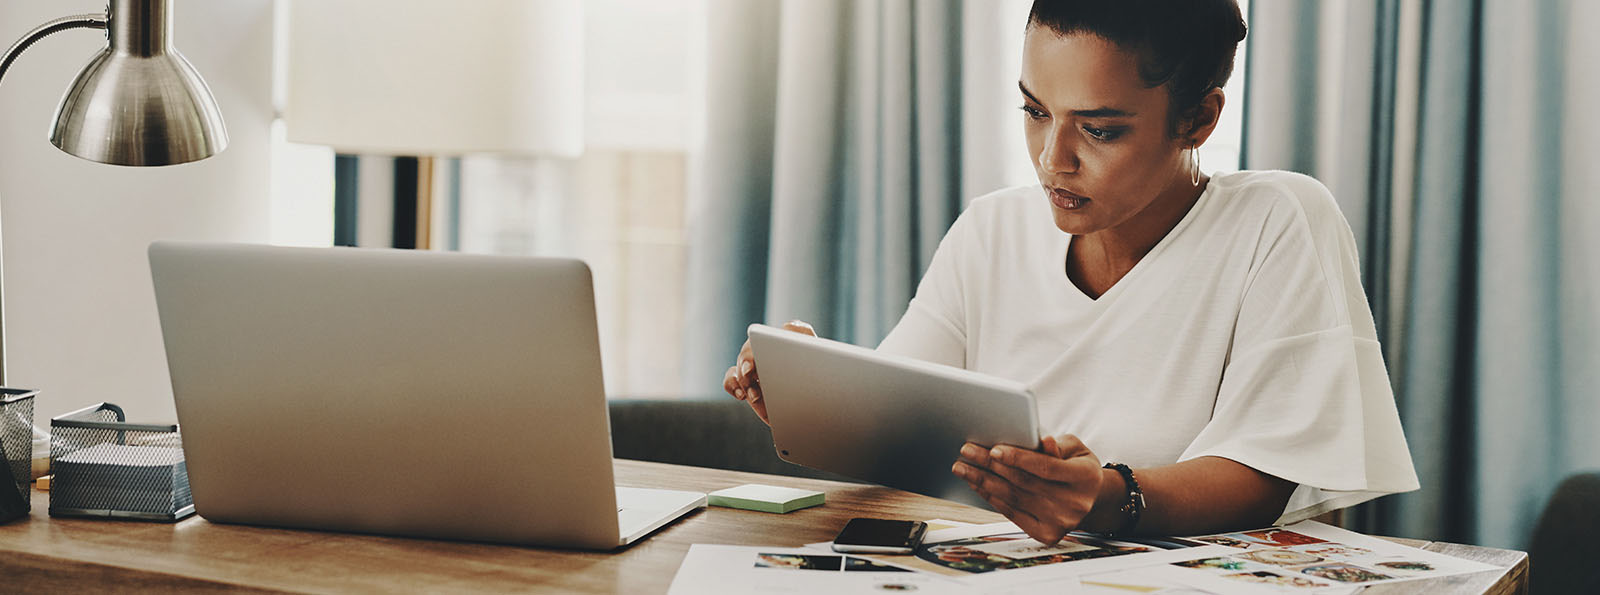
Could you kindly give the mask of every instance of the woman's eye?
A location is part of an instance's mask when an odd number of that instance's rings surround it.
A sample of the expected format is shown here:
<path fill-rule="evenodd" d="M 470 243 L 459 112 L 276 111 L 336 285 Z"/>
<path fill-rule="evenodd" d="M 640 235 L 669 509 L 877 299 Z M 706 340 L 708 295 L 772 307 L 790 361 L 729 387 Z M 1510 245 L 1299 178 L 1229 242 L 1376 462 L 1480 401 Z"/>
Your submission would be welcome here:
<path fill-rule="evenodd" d="M 1023 105 L 1019 107 L 1028 117 L 1037 120 L 1042 120 L 1048 117 L 1043 111 L 1028 105 Z"/>
<path fill-rule="evenodd" d="M 1113 140 L 1122 134 L 1123 131 L 1119 129 L 1110 129 L 1098 128 L 1090 126 L 1086 126 L 1082 128 L 1086 133 L 1097 140 L 1106 141 Z"/>

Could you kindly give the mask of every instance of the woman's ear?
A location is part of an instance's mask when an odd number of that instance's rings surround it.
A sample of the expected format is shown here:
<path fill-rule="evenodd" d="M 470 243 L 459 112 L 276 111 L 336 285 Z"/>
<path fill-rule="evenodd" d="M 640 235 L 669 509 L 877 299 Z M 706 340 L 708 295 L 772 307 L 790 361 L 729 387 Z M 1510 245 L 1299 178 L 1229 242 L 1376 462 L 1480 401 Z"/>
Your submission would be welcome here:
<path fill-rule="evenodd" d="M 1195 110 L 1192 117 L 1187 120 L 1181 130 L 1180 138 L 1185 138 L 1189 147 L 1198 147 L 1204 144 L 1215 129 L 1220 117 L 1225 101 L 1225 96 L 1222 89 L 1214 87 L 1204 96 Z"/>

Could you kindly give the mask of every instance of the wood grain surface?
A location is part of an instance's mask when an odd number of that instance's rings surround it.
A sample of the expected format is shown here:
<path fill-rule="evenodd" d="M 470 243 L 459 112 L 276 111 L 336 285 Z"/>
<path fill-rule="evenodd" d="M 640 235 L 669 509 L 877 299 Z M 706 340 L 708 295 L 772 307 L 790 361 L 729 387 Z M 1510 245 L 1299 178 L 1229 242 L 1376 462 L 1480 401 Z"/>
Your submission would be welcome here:
<path fill-rule="evenodd" d="M 753 482 L 826 491 L 826 505 L 781 515 L 716 507 L 695 512 L 626 549 L 602 553 L 215 524 L 195 516 L 175 524 L 47 517 L 48 494 L 35 491 L 31 518 L 0 526 L 0 592 L 120 591 L 387 592 L 403 591 L 480 592 L 664 593 L 692 543 L 787 546 L 830 540 L 848 519 L 860 516 L 911 519 L 941 518 L 976 523 L 1004 520 L 996 513 L 883 487 L 621 460 L 615 466 L 619 485 L 710 491 Z M 1468 593 L 1516 593 L 1526 589 L 1527 555 L 1521 552 L 1433 542 L 1426 549 L 1488 562 L 1506 570 L 1370 589 L 1370 593 L 1431 592 Z"/>

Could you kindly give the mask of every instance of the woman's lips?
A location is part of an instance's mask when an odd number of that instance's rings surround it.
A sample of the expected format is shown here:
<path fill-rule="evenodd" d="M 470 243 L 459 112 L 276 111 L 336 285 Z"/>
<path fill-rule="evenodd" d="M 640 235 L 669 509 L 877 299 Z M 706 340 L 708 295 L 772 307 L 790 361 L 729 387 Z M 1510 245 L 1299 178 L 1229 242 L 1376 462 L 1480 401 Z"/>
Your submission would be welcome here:
<path fill-rule="evenodd" d="M 1092 201 L 1090 199 L 1063 189 L 1057 188 L 1050 188 L 1049 193 L 1050 199 L 1053 205 L 1057 208 L 1065 210 L 1077 210 L 1085 207 Z"/>

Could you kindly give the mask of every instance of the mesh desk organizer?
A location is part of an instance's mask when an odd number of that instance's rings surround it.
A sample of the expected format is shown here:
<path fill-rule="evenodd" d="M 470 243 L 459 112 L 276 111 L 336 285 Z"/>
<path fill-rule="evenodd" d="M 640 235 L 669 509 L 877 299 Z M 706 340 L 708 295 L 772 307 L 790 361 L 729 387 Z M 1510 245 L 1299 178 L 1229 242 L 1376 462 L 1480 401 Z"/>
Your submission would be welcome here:
<path fill-rule="evenodd" d="M 0 388 L 0 523 L 28 515 L 31 510 L 31 484 L 32 422 L 34 414 L 34 398 L 38 391 L 7 388 Z"/>
<path fill-rule="evenodd" d="M 114 404 L 102 403 L 51 419 L 51 468 L 54 475 L 51 488 L 49 515 L 54 516 L 78 516 L 174 522 L 193 514 L 194 509 L 180 437 L 177 425 L 126 424 L 124 411 Z"/>

